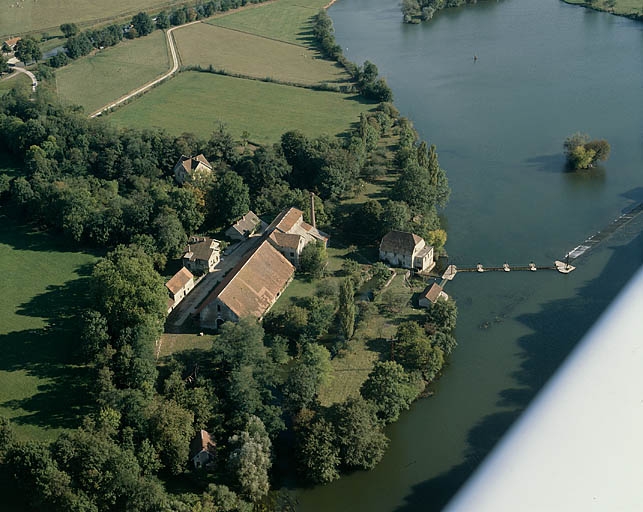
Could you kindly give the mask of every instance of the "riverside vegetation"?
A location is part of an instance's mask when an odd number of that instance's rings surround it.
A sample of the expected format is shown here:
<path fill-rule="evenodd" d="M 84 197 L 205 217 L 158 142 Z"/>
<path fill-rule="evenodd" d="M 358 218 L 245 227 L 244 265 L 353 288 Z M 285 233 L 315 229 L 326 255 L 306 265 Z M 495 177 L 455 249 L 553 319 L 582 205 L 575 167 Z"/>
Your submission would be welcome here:
<path fill-rule="evenodd" d="M 397 418 L 437 375 L 456 342 L 453 336 L 457 314 L 454 301 L 444 301 L 397 326 L 394 362 L 386 346 L 356 394 L 336 403 L 321 405 L 318 392 L 333 376 L 331 357 L 350 349 L 358 325 L 370 322 L 380 306 L 395 314 L 396 300 L 373 303 L 359 299 L 358 288 L 370 279 L 374 292 L 384 297 L 388 271 L 380 265 L 361 265 L 348 258 L 337 272 L 339 288 L 321 287 L 325 254 L 314 246 L 307 252 L 302 276 L 320 289 L 307 300 L 268 315 L 262 325 L 250 320 L 224 325 L 209 350 L 175 355 L 157 367 L 154 347 L 164 327 L 166 291 L 159 271 L 182 250 L 189 234 L 218 231 L 251 208 L 268 219 L 289 205 L 301 208 L 309 219 L 309 191 L 315 191 L 317 223 L 338 241 L 372 249 L 388 229 L 412 230 L 438 245 L 446 241 L 436 212 L 447 202 L 450 188 L 434 147 L 419 141 L 411 124 L 388 101 L 379 102 L 344 138 L 309 137 L 298 131 L 286 131 L 277 144 L 254 148 L 234 139 L 222 126 L 205 139 L 193 134 L 171 135 L 160 129 L 120 130 L 102 120 L 89 120 L 74 107 L 59 105 L 44 87 L 32 98 L 17 89 L 0 98 L 1 150 L 14 156 L 18 170 L 0 175 L 1 210 L 31 221 L 35 227 L 63 237 L 71 248 L 92 247 L 107 254 L 93 268 L 87 284 L 87 308 L 81 312 L 67 312 L 76 325 L 76 355 L 89 375 L 85 383 L 95 406 L 86 412 L 79 428 L 62 433 L 49 445 L 17 439 L 12 423 L 0 420 L 0 476 L 15 482 L 21 493 L 15 508 L 43 510 L 282 510 L 290 506 L 284 496 L 270 492 L 284 475 L 275 468 L 289 467 L 304 482 L 328 482 L 351 469 L 370 469 L 378 463 L 388 444 L 382 427 Z M 180 155 L 204 153 L 216 170 L 214 179 L 195 186 L 178 187 L 171 179 L 173 167 Z M 214 472 L 187 472 L 189 441 L 200 428 L 210 431 L 218 447 Z M 361 93 L 384 101 L 392 96 L 372 63 L 346 65 Z M 318 14 L 316 34 L 323 36 L 326 51 L 335 49 L 325 13 Z M 377 187 L 379 194 L 354 202 L 366 186 Z M 200 368 L 196 379 L 186 379 L 197 363 Z"/>

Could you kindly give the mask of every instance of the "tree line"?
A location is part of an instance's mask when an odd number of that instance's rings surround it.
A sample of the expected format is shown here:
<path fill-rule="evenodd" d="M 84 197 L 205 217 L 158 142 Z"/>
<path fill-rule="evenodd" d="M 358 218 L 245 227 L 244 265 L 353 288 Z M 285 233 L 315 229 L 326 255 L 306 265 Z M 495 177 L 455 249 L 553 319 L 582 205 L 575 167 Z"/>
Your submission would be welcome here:
<path fill-rule="evenodd" d="M 468 4 L 475 4 L 478 0 L 402 0 L 401 8 L 404 22 L 415 24 L 421 21 L 426 21 L 431 20 L 436 12 L 445 8 L 456 7 Z"/>

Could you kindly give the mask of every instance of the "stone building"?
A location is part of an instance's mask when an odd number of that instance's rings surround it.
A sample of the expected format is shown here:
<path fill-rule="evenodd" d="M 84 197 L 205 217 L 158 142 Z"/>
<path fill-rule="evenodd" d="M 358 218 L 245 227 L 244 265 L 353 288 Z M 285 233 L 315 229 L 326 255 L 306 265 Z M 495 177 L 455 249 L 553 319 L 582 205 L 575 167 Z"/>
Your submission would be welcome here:
<path fill-rule="evenodd" d="M 430 271 L 435 265 L 433 257 L 433 247 L 425 243 L 424 239 L 417 235 L 411 233 L 393 230 L 386 234 L 383 238 L 380 244 L 379 253 L 380 260 L 387 262 L 392 266 L 406 268 L 426 272 Z"/>
<path fill-rule="evenodd" d="M 183 265 L 195 274 L 202 274 L 212 272 L 214 268 L 220 261 L 220 244 L 217 240 L 207 237 L 191 237 L 188 245 L 182 259 Z"/>

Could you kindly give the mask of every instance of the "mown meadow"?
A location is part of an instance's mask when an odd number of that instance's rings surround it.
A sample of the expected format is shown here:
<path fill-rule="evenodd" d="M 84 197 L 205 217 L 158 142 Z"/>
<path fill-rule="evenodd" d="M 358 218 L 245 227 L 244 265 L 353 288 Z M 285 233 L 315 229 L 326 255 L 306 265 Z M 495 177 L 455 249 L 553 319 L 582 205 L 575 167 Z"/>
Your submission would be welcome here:
<path fill-rule="evenodd" d="M 133 102 L 109 115 L 110 121 L 120 126 L 144 127 L 155 126 L 164 128 L 170 133 L 178 135 L 187 131 L 205 138 L 223 122 L 232 135 L 239 138 L 247 131 L 249 140 L 263 144 L 277 142 L 283 133 L 290 130 L 300 130 L 308 136 L 318 136 L 322 134 L 338 135 L 349 129 L 359 118 L 360 113 L 374 106 L 359 96 L 314 90 L 198 72 L 184 72 L 175 78 L 152 90 Z"/>

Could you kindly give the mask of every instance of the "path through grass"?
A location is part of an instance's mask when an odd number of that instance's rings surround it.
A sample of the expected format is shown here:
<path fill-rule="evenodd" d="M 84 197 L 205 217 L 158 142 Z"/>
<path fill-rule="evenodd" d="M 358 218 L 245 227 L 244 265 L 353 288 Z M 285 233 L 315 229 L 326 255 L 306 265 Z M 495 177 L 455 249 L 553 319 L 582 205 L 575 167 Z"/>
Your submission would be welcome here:
<path fill-rule="evenodd" d="M 125 41 L 114 47 L 99 51 L 93 55 L 81 58 L 56 71 L 56 87 L 60 98 L 70 103 L 82 105 L 87 113 L 89 113 L 163 74 L 171 68 L 164 31 L 158 30 L 147 36 L 130 41 Z"/>
<path fill-rule="evenodd" d="M 88 404 L 86 387 L 87 369 L 73 364 L 77 341 L 74 317 L 87 301 L 87 277 L 96 258 L 90 254 L 68 251 L 65 242 L 9 221 L 0 211 L 0 274 L 2 278 L 3 290 L 0 299 L 0 414 L 13 420 L 19 439 L 52 440 L 63 429 L 76 427 Z"/>

